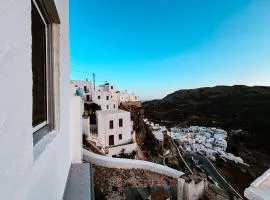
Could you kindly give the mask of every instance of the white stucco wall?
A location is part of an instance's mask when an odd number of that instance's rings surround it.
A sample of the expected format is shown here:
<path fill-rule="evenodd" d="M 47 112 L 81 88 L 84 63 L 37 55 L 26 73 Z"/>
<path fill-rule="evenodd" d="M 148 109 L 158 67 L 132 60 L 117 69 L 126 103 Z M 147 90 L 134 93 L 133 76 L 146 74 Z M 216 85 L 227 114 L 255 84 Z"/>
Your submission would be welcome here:
<path fill-rule="evenodd" d="M 109 91 L 104 91 L 103 89 L 100 91 L 94 91 L 93 94 L 93 102 L 99 105 L 100 105 L 102 110 L 117 110 L 118 108 L 118 99 L 115 92 Z M 109 98 L 107 101 L 107 97 Z"/>
<path fill-rule="evenodd" d="M 61 22 L 60 39 L 60 106 L 60 132 L 53 132 L 45 137 L 34 147 L 33 144 L 32 119 L 32 78 L 31 55 L 31 0 L 9 0 L 11 1 L 0 0 L 0 24 L 1 28 L 0 47 L 0 84 L 3 86 L 0 93 L 0 189 L 0 199 L 17 200 L 57 200 L 61 199 L 63 195 L 71 161 L 70 148 L 70 132 L 69 127 L 70 101 L 69 35 L 68 4 L 68 0 L 55 0 L 55 2 Z M 43 149 L 34 160 L 34 156 L 40 147 Z M 18 95 L 20 98 L 18 102 Z"/>
<path fill-rule="evenodd" d="M 196 184 L 195 183 L 193 179 L 191 182 L 187 183 L 183 178 L 179 178 L 178 180 L 177 193 L 177 199 L 180 200 L 197 200 L 202 199 L 204 194 L 207 187 L 207 182 L 206 180 L 202 180 Z"/>
<path fill-rule="evenodd" d="M 85 91 L 85 99 L 86 101 L 86 96 L 89 95 L 91 101 L 92 96 L 92 92 L 93 88 L 92 83 L 89 81 L 76 80 L 72 80 L 71 83 L 71 88 L 72 94 L 73 96 L 76 92 L 77 87 L 78 88 L 82 88 L 84 90 L 85 85 L 88 91 Z"/>
<path fill-rule="evenodd" d="M 249 187 L 245 189 L 244 194 L 247 199 L 252 200 L 265 200 L 270 199 L 270 169 L 268 169 L 268 170 L 255 180 L 253 181 Z"/>
<path fill-rule="evenodd" d="M 82 133 L 86 135 L 89 135 L 90 133 L 90 121 L 89 117 L 87 118 L 82 118 Z"/>
<path fill-rule="evenodd" d="M 143 169 L 151 171 L 158 173 L 163 174 L 170 177 L 177 178 L 184 174 L 183 172 L 170 168 L 169 167 L 150 162 L 146 161 L 118 158 L 113 158 L 96 154 L 87 150 L 83 149 L 83 159 L 89 162 L 98 166 L 108 167 L 108 168 L 129 169 Z"/>
<path fill-rule="evenodd" d="M 131 124 L 131 119 L 130 112 L 128 112 L 121 110 L 112 111 L 114 110 L 109 110 L 107 111 L 97 111 L 96 113 L 97 117 L 98 129 L 98 137 L 102 139 L 105 146 L 109 146 L 109 137 L 110 135 L 114 135 L 114 145 L 124 144 L 125 143 L 132 140 L 132 136 L 131 133 L 132 129 Z M 110 130 L 109 123 L 110 120 L 113 120 L 114 124 L 114 128 Z M 119 127 L 119 119 L 122 118 L 123 120 L 123 127 Z M 122 134 L 122 140 L 119 140 L 119 134 Z"/>
<path fill-rule="evenodd" d="M 70 102 L 70 148 L 71 162 L 74 163 L 81 163 L 82 159 L 82 120 L 83 120 L 81 116 L 82 98 L 78 96 L 72 96 Z"/>

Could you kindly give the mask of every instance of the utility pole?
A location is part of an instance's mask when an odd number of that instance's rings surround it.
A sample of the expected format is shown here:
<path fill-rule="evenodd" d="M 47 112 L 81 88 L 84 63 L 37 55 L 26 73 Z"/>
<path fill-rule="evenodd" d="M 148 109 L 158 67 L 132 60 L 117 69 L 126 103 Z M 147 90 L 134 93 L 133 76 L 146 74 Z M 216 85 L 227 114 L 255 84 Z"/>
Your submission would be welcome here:
<path fill-rule="evenodd" d="M 94 92 L 95 90 L 95 73 L 91 74 L 93 75 L 93 80 Z"/>

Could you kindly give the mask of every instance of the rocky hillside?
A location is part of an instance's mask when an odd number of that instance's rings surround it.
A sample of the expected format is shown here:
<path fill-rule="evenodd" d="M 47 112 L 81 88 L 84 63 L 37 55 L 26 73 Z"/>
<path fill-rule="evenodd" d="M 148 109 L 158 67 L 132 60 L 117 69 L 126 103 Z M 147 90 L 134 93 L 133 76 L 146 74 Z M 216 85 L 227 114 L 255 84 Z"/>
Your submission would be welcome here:
<path fill-rule="evenodd" d="M 251 145 L 265 149 L 270 152 L 270 145 L 268 145 L 268 141 L 270 141 L 270 87 L 263 87 L 259 86 L 251 87 L 240 85 L 236 85 L 234 86 L 221 86 L 202 88 L 187 90 L 180 90 L 173 93 L 160 100 L 156 100 L 145 102 L 143 104 L 144 112 L 146 117 L 152 120 L 162 121 L 165 123 L 173 125 L 177 124 L 184 125 L 194 125 L 217 126 L 228 130 L 233 129 L 242 129 L 246 131 L 246 136 L 242 138 L 248 142 Z"/>
<path fill-rule="evenodd" d="M 139 107 L 132 105 L 123 105 L 119 108 L 130 112 L 131 112 L 131 118 L 133 122 L 133 129 L 136 133 L 136 141 L 137 143 L 143 151 L 143 152 L 147 159 L 158 156 L 161 150 L 161 146 L 159 142 L 155 137 L 152 132 L 152 131 L 148 125 L 143 121 L 143 111 L 141 107 Z"/>

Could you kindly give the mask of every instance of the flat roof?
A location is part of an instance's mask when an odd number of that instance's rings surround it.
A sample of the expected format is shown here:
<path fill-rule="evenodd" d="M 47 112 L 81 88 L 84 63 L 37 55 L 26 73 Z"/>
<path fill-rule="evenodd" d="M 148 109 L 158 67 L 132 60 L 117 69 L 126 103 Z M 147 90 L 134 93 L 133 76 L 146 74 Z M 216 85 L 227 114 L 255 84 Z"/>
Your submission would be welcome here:
<path fill-rule="evenodd" d="M 119 110 L 101 110 L 95 111 L 99 114 L 117 114 L 121 113 L 125 114 L 126 113 L 130 113 L 130 112 L 118 109 Z"/>

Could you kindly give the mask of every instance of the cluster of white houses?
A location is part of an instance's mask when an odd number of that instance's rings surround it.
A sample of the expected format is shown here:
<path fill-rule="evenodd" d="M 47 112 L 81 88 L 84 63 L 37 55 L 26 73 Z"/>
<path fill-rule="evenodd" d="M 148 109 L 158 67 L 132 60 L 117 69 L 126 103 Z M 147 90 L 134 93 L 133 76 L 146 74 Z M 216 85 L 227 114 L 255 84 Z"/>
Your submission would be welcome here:
<path fill-rule="evenodd" d="M 179 127 L 174 127 L 169 131 L 163 126 L 158 125 L 160 124 L 155 124 L 145 119 L 144 121 L 151 126 L 154 134 L 157 139 L 162 142 L 164 139 L 163 137 L 165 133 L 173 139 L 177 139 L 181 142 L 181 146 L 185 151 L 190 152 L 196 152 L 201 153 L 213 160 L 215 160 L 217 155 L 223 159 L 233 161 L 236 163 L 240 163 L 245 164 L 242 158 L 233 155 L 233 154 L 226 152 L 227 144 L 227 132 L 221 129 L 213 127 L 209 127 L 193 126 L 183 128 Z"/>
<path fill-rule="evenodd" d="M 118 90 L 115 86 L 108 83 L 101 85 L 96 87 L 92 85 L 90 81 L 75 81 L 71 81 L 72 87 L 72 94 L 76 93 L 82 96 L 85 104 L 90 104 L 94 103 L 100 106 L 101 110 L 97 110 L 94 112 L 92 117 L 87 115 L 83 116 L 83 134 L 85 134 L 90 141 L 94 142 L 94 144 L 107 154 L 111 156 L 118 154 L 123 148 L 126 153 L 130 153 L 134 150 L 136 150 L 135 138 L 135 134 L 133 130 L 133 123 L 131 120 L 131 113 L 120 109 L 119 108 L 122 104 L 127 103 L 132 103 L 140 105 L 140 101 L 138 96 L 133 93 L 129 93 L 126 91 L 122 92 Z"/>
<path fill-rule="evenodd" d="M 117 87 L 111 84 L 107 83 L 97 86 L 93 85 L 90 81 L 74 80 L 71 81 L 72 87 L 72 93 L 76 93 L 76 90 L 81 89 L 84 93 L 83 97 L 86 102 L 93 102 L 99 105 L 100 105 L 102 110 L 117 110 L 119 106 L 123 103 L 132 103 L 140 105 L 140 98 L 133 93 L 128 93 L 127 90 L 123 91 L 118 90 Z"/>

